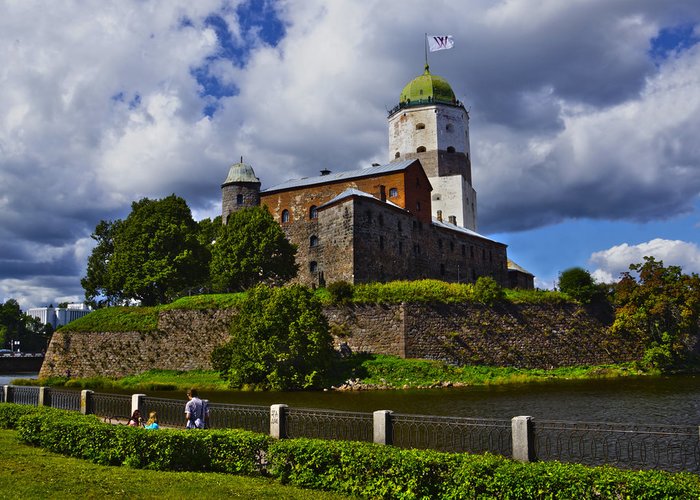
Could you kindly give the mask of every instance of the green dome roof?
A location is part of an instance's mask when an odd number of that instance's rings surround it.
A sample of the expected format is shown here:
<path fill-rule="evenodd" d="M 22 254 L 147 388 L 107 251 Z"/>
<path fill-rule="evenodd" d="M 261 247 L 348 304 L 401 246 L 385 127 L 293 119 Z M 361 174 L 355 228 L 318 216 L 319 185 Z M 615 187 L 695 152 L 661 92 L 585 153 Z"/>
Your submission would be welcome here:
<path fill-rule="evenodd" d="M 232 165 L 229 170 L 228 175 L 223 185 L 236 182 L 260 182 L 258 178 L 256 177 L 252 167 L 250 165 L 243 163 L 241 157 L 241 162 Z"/>
<path fill-rule="evenodd" d="M 403 89 L 400 96 L 399 104 L 438 102 L 452 104 L 458 104 L 454 93 L 449 83 L 444 78 L 430 73 L 428 65 L 426 65 L 424 73 L 410 81 Z"/>

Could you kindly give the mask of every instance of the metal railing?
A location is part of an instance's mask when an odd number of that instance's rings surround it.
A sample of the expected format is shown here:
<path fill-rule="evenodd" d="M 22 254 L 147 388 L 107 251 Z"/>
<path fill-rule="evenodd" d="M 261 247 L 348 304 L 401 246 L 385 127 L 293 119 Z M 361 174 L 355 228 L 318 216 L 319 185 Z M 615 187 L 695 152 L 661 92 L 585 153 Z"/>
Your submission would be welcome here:
<path fill-rule="evenodd" d="M 555 421 L 533 420 L 535 457 L 539 460 L 554 460 L 592 465 L 608 464 L 623 468 L 644 469 L 660 469 L 670 471 L 685 471 L 700 472 L 700 443 L 698 427 L 692 426 L 651 425 Z"/>
<path fill-rule="evenodd" d="M 40 388 L 31 386 L 11 386 L 11 392 L 12 402 L 19 404 L 30 405 L 37 406 L 39 402 L 39 398 Z"/>
<path fill-rule="evenodd" d="M 317 409 L 295 408 L 287 408 L 287 436 L 291 438 L 301 437 L 334 440 L 362 441 L 373 442 L 373 417 L 371 413 L 365 413 Z"/>
<path fill-rule="evenodd" d="M 128 395 L 108 394 L 100 393 L 93 393 L 87 412 L 91 413 L 109 420 L 115 419 L 119 420 L 128 419 L 131 415 L 131 407 L 132 397 Z"/>
<path fill-rule="evenodd" d="M 210 415 L 209 424 L 210 428 L 236 428 L 264 434 L 269 433 L 270 427 L 270 406 L 265 406 L 226 404 L 209 404 Z M 181 424 L 184 423 L 184 403 L 180 405 L 181 414 Z"/>
<path fill-rule="evenodd" d="M 48 404 L 45 402 L 48 406 L 65 410 L 80 411 L 81 407 L 81 393 L 77 391 L 52 389 L 46 393 L 48 393 Z"/>
<path fill-rule="evenodd" d="M 511 420 L 429 416 L 408 414 L 392 414 L 393 444 L 405 448 L 433 449 L 442 451 L 457 452 L 480 453 L 489 452 L 506 456 L 512 456 L 512 441 Z"/>

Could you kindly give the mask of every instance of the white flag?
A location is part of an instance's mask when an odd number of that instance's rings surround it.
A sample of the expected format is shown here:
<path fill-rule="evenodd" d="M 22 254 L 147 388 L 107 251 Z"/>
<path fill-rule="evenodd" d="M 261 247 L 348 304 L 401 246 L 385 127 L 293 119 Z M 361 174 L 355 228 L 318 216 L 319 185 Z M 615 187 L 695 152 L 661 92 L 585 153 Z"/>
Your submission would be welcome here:
<path fill-rule="evenodd" d="M 451 49 L 454 45 L 453 37 L 451 35 L 437 36 L 430 35 L 428 38 L 429 48 L 430 52 L 433 52 L 441 50 Z"/>

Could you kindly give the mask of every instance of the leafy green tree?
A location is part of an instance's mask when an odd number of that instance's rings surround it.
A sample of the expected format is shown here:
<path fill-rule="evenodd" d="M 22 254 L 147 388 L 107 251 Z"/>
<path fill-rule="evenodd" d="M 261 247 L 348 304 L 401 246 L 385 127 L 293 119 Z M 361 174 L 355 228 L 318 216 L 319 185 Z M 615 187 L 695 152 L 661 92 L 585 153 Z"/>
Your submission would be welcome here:
<path fill-rule="evenodd" d="M 657 261 L 652 257 L 644 257 L 645 262 L 630 265 L 630 271 L 637 273 L 636 277 L 626 271 L 615 288 L 614 300 L 616 307 L 615 321 L 612 328 L 613 332 L 629 332 L 639 337 L 646 344 L 645 363 L 652 367 L 665 369 L 684 361 L 694 340 L 700 333 L 700 277 L 694 273 L 690 275 L 684 274 L 679 266 L 664 266 L 662 261 Z"/>
<path fill-rule="evenodd" d="M 20 346 L 23 352 L 38 352 L 45 349 L 53 331 L 50 325 L 43 325 L 38 319 L 28 316 L 22 312 L 18 302 L 13 299 L 9 299 L 4 303 L 0 303 L 0 347 L 5 348 L 12 348 L 11 342 L 16 341 L 20 341 Z"/>
<path fill-rule="evenodd" d="M 250 290 L 231 326 L 231 336 L 229 342 L 214 350 L 212 357 L 213 366 L 228 380 L 231 387 L 240 387 L 249 385 L 276 390 L 283 390 L 321 387 L 329 373 L 335 356 L 328 324 L 323 314 L 320 302 L 308 288 L 300 285 L 277 288 L 270 288 L 264 285 L 258 285 Z"/>
<path fill-rule="evenodd" d="M 574 299 L 586 304 L 591 302 L 593 298 L 601 294 L 593 278 L 588 271 L 580 267 L 572 267 L 560 273 L 559 278 L 559 288 L 561 292 L 565 293 Z"/>
<path fill-rule="evenodd" d="M 98 242 L 88 261 L 87 276 L 80 281 L 85 290 L 87 302 L 96 305 L 111 305 L 134 299 L 146 306 L 164 303 L 176 297 L 178 293 L 189 288 L 197 287 L 208 280 L 207 274 L 209 254 L 207 248 L 199 241 L 199 227 L 193 219 L 189 208 L 183 199 L 173 194 L 160 200 L 143 199 L 132 204 L 132 211 L 126 219 L 113 222 L 100 221 L 92 237 Z"/>
<path fill-rule="evenodd" d="M 265 207 L 250 207 L 235 212 L 230 216 L 226 225 L 222 227 L 211 251 L 210 276 L 214 290 L 221 292 L 232 291 L 242 291 L 258 283 L 280 284 L 296 276 L 298 267 L 295 261 L 296 247 L 287 240 L 283 231 Z"/>

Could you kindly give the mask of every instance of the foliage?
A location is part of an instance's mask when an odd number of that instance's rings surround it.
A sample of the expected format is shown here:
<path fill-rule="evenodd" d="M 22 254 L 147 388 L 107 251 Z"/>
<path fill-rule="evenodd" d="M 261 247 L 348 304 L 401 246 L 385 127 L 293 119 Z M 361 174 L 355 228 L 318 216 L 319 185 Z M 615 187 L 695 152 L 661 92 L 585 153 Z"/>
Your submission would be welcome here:
<path fill-rule="evenodd" d="M 504 299 L 513 303 L 526 304 L 561 304 L 570 302 L 570 299 L 559 291 L 533 289 L 535 290 L 517 289 L 504 289 L 505 294 Z"/>
<path fill-rule="evenodd" d="M 12 341 L 19 341 L 21 350 L 25 352 L 39 352 L 45 349 L 53 332 L 51 325 L 44 325 L 38 319 L 25 314 L 22 312 L 18 302 L 14 299 L 9 299 L 5 302 L 0 304 L 0 348 L 5 348 L 12 349 Z"/>
<path fill-rule="evenodd" d="M 231 326 L 231 338 L 226 344 L 216 349 L 212 356 L 213 365 L 230 383 L 232 387 L 241 387 L 248 384 L 277 390 L 307 388 L 321 388 L 334 356 L 328 324 L 322 312 L 321 305 L 308 288 L 298 285 L 280 288 L 271 288 L 260 285 L 250 290 Z"/>
<path fill-rule="evenodd" d="M 222 309 L 237 308 L 246 297 L 246 292 L 238 292 L 240 293 L 220 294 L 216 294 L 196 295 L 183 297 L 169 304 L 162 307 L 163 310 L 176 309 Z"/>
<path fill-rule="evenodd" d="M 560 291 L 568 295 L 578 301 L 585 304 L 590 303 L 600 292 L 594 280 L 588 271 L 580 267 L 572 267 L 560 273 L 558 283 Z"/>
<path fill-rule="evenodd" d="M 330 295 L 330 299 L 333 303 L 338 304 L 346 304 L 352 302 L 354 288 L 353 285 L 345 281 L 339 281 L 331 283 L 326 287 Z"/>
<path fill-rule="evenodd" d="M 19 442 L 16 437 L 17 431 L 5 430 L 0 432 L 0 491 L 6 492 L 5 496 L 22 499 L 62 498 L 69 499 L 85 498 L 114 500 L 128 498 L 136 499 L 189 498 L 230 498 L 256 500 L 261 498 L 316 499 L 347 498 L 338 494 L 311 491 L 289 486 L 284 486 L 267 478 L 217 473 L 157 471 L 119 467 L 105 467 L 81 460 L 56 454 Z"/>
<path fill-rule="evenodd" d="M 296 276 L 298 267 L 295 261 L 296 247 L 290 243 L 279 225 L 265 207 L 249 207 L 232 213 L 227 222 L 219 231 L 217 239 L 212 248 L 212 256 L 210 264 L 210 273 L 213 290 L 221 292 L 242 291 L 258 283 L 280 284 Z"/>
<path fill-rule="evenodd" d="M 693 341 L 700 332 L 700 277 L 696 274 L 687 275 L 682 273 L 681 268 L 677 266 L 664 266 L 662 261 L 657 261 L 652 257 L 644 257 L 645 262 L 631 265 L 629 270 L 637 273 L 636 277 L 629 272 L 625 272 L 616 287 L 614 298 L 616 309 L 615 320 L 612 328 L 613 332 L 628 332 L 636 336 L 646 344 L 644 362 L 649 366 L 666 369 L 685 361 Z"/>
<path fill-rule="evenodd" d="M 207 280 L 208 248 L 199 241 L 199 227 L 193 219 L 189 208 L 183 199 L 174 195 L 158 200 L 143 199 L 132 204 L 132 211 L 125 220 L 112 222 L 101 221 L 92 236 L 98 243 L 88 261 L 87 276 L 80 281 L 85 290 L 87 301 L 95 306 L 121 304 L 131 300 L 139 300 L 145 307 L 167 302 L 184 289 L 201 286 Z"/>
<path fill-rule="evenodd" d="M 80 332 L 130 332 L 134 331 L 143 332 L 153 331 L 157 329 L 159 307 L 111 307 L 98 309 L 61 327 L 59 331 L 67 332 L 71 331 Z"/>
<path fill-rule="evenodd" d="M 473 297 L 475 301 L 485 304 L 491 305 L 498 301 L 503 299 L 505 295 L 503 288 L 491 277 L 483 276 L 478 278 L 473 287 Z"/>

